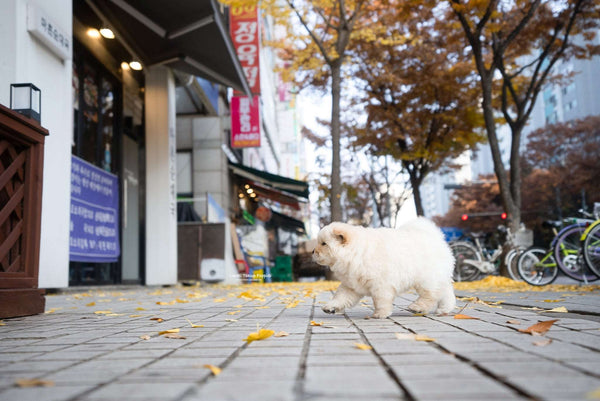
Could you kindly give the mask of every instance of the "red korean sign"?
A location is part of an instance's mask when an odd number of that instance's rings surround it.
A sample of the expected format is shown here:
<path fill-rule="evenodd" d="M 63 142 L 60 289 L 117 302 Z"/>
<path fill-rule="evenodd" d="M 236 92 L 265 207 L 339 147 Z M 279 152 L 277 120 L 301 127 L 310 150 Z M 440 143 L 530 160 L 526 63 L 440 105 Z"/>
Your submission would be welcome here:
<path fill-rule="evenodd" d="M 257 6 L 244 6 L 240 7 L 230 7 L 230 33 L 234 46 L 250 88 L 252 94 L 260 94 L 259 55 L 260 51 L 259 42 L 259 24 Z"/>
<path fill-rule="evenodd" d="M 245 96 L 233 96 L 230 103 L 231 111 L 231 144 L 232 148 L 256 147 L 260 147 L 261 143 L 260 138 L 260 122 L 259 97 L 255 95 L 252 99 Z"/>

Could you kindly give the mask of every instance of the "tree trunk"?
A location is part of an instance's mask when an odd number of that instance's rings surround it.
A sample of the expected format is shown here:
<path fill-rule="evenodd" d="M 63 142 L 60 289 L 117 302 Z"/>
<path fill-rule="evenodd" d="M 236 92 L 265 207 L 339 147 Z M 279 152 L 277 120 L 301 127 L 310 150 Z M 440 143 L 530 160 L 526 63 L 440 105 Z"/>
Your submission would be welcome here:
<path fill-rule="evenodd" d="M 410 170 L 408 170 L 412 189 L 413 193 L 413 197 L 415 205 L 417 216 L 424 216 L 424 213 L 420 191 L 420 187 L 422 180 L 418 176 L 417 178 L 417 173 Z"/>
<path fill-rule="evenodd" d="M 514 184 L 509 180 L 508 175 L 503 163 L 496 130 L 496 123 L 494 117 L 494 110 L 492 104 L 492 72 L 486 74 L 480 70 L 482 91 L 483 92 L 482 105 L 486 130 L 493 161 L 495 174 L 497 178 L 502 202 L 504 209 L 508 216 L 510 223 L 510 228 L 514 232 L 519 228 L 521 215 L 520 210 L 520 187 L 516 192 L 519 203 L 515 202 Z M 510 176 L 514 177 L 513 171 Z"/>
<path fill-rule="evenodd" d="M 340 159 L 340 110 L 341 88 L 341 59 L 340 62 L 334 62 L 330 67 L 331 69 L 332 83 L 331 91 L 332 99 L 331 132 L 332 144 L 332 159 L 330 204 L 331 206 L 331 221 L 342 221 L 341 194 Z"/>

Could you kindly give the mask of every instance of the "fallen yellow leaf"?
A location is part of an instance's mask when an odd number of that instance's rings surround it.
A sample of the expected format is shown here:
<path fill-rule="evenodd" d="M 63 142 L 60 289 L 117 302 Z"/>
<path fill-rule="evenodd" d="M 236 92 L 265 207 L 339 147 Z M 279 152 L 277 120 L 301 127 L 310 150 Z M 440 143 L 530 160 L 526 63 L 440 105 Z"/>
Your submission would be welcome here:
<path fill-rule="evenodd" d="M 177 333 L 181 330 L 177 328 L 178 329 L 173 329 L 161 331 L 157 334 L 161 335 L 175 333 Z"/>
<path fill-rule="evenodd" d="M 285 306 L 286 310 L 288 308 L 293 308 L 297 307 L 300 301 L 301 300 L 295 300 L 289 303 Z"/>
<path fill-rule="evenodd" d="M 151 338 L 151 337 L 147 335 L 144 335 L 140 336 L 140 339 L 145 340 L 150 340 Z"/>
<path fill-rule="evenodd" d="M 234 315 L 239 313 L 242 311 L 236 310 L 238 311 L 232 311 L 226 313 L 229 315 Z"/>
<path fill-rule="evenodd" d="M 249 343 L 250 343 L 254 341 L 261 340 L 268 338 L 274 334 L 275 333 L 273 330 L 265 329 L 261 329 L 257 332 L 249 333 L 248 337 L 243 340 Z"/>
<path fill-rule="evenodd" d="M 134 315 L 129 315 L 130 318 L 134 318 L 141 317 L 144 315 L 138 315 L 132 314 Z"/>
<path fill-rule="evenodd" d="M 275 332 L 274 337 L 282 337 L 289 336 L 289 333 L 288 333 L 284 331 L 280 331 L 276 333 Z"/>
<path fill-rule="evenodd" d="M 30 379 L 23 378 L 15 380 L 15 384 L 19 387 L 23 388 L 36 387 L 50 387 L 55 385 L 54 381 L 35 379 Z"/>
<path fill-rule="evenodd" d="M 89 307 L 91 306 L 95 306 L 97 304 L 95 302 L 91 302 L 85 305 Z"/>
<path fill-rule="evenodd" d="M 432 338 L 424 335 L 413 334 L 411 333 L 395 333 L 396 338 L 402 340 L 411 340 L 418 341 L 433 342 L 436 340 Z"/>
<path fill-rule="evenodd" d="M 358 343 L 354 343 L 354 346 L 359 349 L 364 350 L 371 350 L 372 348 L 372 347 L 366 344 Z"/>
<path fill-rule="evenodd" d="M 93 313 L 98 314 L 112 314 L 113 312 L 109 310 L 107 311 L 96 311 Z"/>
<path fill-rule="evenodd" d="M 600 399 L 600 387 L 596 389 L 587 393 L 586 395 L 586 399 L 591 399 L 593 400 Z"/>
<path fill-rule="evenodd" d="M 160 323 L 164 321 L 162 318 L 151 318 L 150 320 L 156 321 Z"/>
<path fill-rule="evenodd" d="M 310 321 L 310 325 L 313 326 L 321 326 L 325 323 L 324 322 L 320 322 Z"/>
<path fill-rule="evenodd" d="M 224 302 L 227 300 L 224 298 L 216 298 L 212 300 L 214 301 L 212 302 L 219 303 Z"/>
<path fill-rule="evenodd" d="M 549 310 L 543 311 L 546 312 L 551 312 L 564 313 L 568 313 L 568 310 L 563 306 L 559 307 L 557 307 Z"/>
<path fill-rule="evenodd" d="M 553 320 L 543 321 L 542 321 L 535 324 L 525 329 L 519 329 L 520 332 L 527 333 L 533 335 L 541 335 L 545 334 L 558 319 Z"/>
<path fill-rule="evenodd" d="M 560 299 L 555 300 L 549 299 L 545 299 L 547 300 L 543 300 L 543 302 L 550 303 L 560 302 L 564 300 Z"/>
<path fill-rule="evenodd" d="M 454 319 L 470 319 L 479 320 L 479 318 L 474 317 L 462 314 L 456 314 L 455 316 L 454 314 Z"/>
<path fill-rule="evenodd" d="M 510 324 L 519 325 L 522 323 L 518 320 L 508 320 L 506 323 Z"/>
<path fill-rule="evenodd" d="M 204 325 L 200 325 L 194 324 L 188 319 L 186 319 L 192 328 L 199 328 L 204 327 Z"/>
<path fill-rule="evenodd" d="M 186 337 L 180 335 L 175 333 L 167 333 L 166 335 L 165 333 L 163 337 L 171 339 L 186 339 Z"/>
<path fill-rule="evenodd" d="M 227 319 L 224 321 L 229 322 L 236 322 L 239 320 L 235 319 Z"/>
<path fill-rule="evenodd" d="M 134 310 L 141 311 L 145 311 L 146 309 L 142 307 L 138 307 Z"/>
<path fill-rule="evenodd" d="M 218 376 L 221 372 L 222 371 L 220 368 L 213 365 L 207 364 L 206 364 L 202 367 L 210 369 L 212 373 L 214 376 Z"/>
<path fill-rule="evenodd" d="M 546 338 L 541 340 L 533 342 L 533 345 L 538 346 L 546 346 L 552 343 L 552 339 Z"/>

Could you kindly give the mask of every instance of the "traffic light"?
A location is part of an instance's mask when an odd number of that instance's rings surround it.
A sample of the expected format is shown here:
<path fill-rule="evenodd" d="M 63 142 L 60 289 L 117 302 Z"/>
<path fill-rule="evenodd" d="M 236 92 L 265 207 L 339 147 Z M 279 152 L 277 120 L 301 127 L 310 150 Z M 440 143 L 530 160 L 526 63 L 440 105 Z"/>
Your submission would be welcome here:
<path fill-rule="evenodd" d="M 469 217 L 469 215 L 467 214 L 462 214 L 461 219 L 463 221 L 467 221 Z"/>
<path fill-rule="evenodd" d="M 506 220 L 507 218 L 507 214 L 506 212 L 502 212 L 500 216 L 502 220 Z"/>

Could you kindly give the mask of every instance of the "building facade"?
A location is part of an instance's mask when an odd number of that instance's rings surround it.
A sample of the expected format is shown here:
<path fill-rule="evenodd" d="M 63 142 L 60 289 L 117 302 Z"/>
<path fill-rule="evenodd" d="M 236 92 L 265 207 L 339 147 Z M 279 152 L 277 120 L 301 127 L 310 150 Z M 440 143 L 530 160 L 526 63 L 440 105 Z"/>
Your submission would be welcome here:
<path fill-rule="evenodd" d="M 229 87 L 248 94 L 249 88 L 239 61 L 233 50 L 222 8 L 214 0 L 199 2 L 173 1 L 167 13 L 160 2 L 32 0 L 5 0 L 0 5 L 0 104 L 10 104 L 9 86 L 13 83 L 31 82 L 41 89 L 41 123 L 50 133 L 46 139 L 42 203 L 39 284 L 40 288 L 58 288 L 76 285 L 132 283 L 157 285 L 177 283 L 177 141 L 190 141 L 189 137 L 178 138 L 188 121 L 178 119 L 192 103 L 205 119 L 198 126 L 196 150 L 208 165 L 226 160 L 221 144 L 213 148 L 209 137 L 215 133 L 212 124 L 220 124 L 219 136 L 226 131 L 227 98 L 222 96 Z M 199 183 L 218 197 L 222 187 L 209 187 L 220 181 L 207 173 Z M 110 200 L 110 205 L 105 204 L 100 195 Z M 221 174 L 229 174 L 226 165 Z M 113 37 L 103 28 L 110 28 Z"/>

